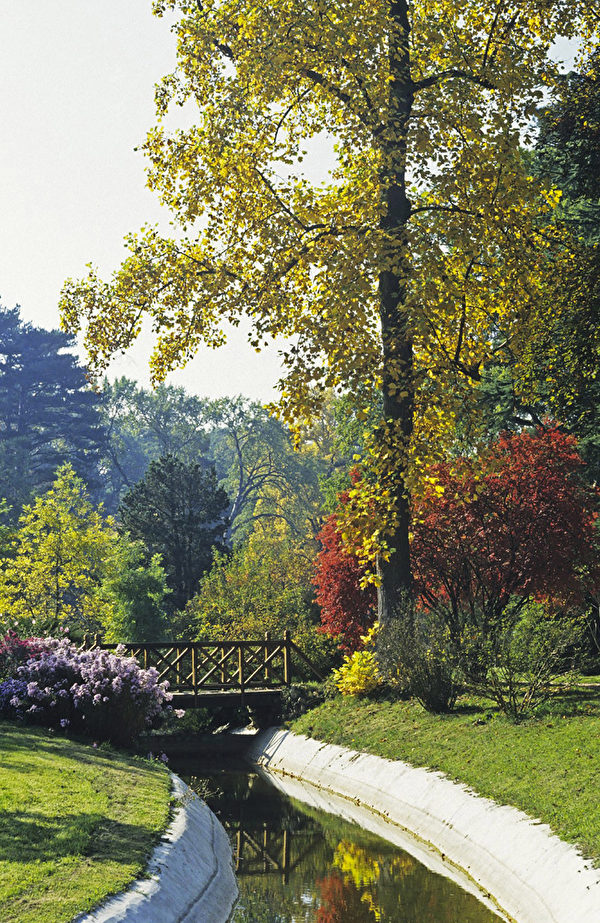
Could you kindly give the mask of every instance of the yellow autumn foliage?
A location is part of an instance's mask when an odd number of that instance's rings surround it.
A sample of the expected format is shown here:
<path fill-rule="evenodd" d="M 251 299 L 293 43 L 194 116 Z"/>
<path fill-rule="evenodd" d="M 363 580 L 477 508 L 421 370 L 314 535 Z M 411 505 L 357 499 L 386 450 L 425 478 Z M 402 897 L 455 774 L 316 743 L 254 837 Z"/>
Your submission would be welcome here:
<path fill-rule="evenodd" d="M 156 86 L 157 122 L 142 146 L 148 160 L 148 184 L 173 216 L 171 237 L 148 225 L 125 239 L 128 255 L 108 282 L 92 267 L 85 279 L 66 281 L 61 298 L 63 325 L 71 332 L 82 331 L 92 363 L 101 370 L 114 352 L 129 347 L 147 318 L 158 337 L 150 368 L 156 381 L 191 358 L 201 344 L 217 347 L 225 341 L 228 324 L 250 317 L 250 344 L 257 350 L 278 340 L 284 365 L 279 412 L 295 426 L 311 417 L 327 388 L 357 394 L 365 387 L 382 391 L 383 415 L 369 445 L 362 491 L 345 506 L 348 543 L 366 560 L 390 558 L 401 537 L 407 547 L 407 495 L 419 490 L 426 469 L 449 449 L 458 415 L 476 423 L 473 394 L 482 370 L 508 343 L 512 346 L 535 299 L 559 273 L 569 243 L 552 217 L 559 193 L 531 176 L 523 151 L 534 142 L 534 111 L 561 75 L 548 51 L 559 36 L 575 39 L 587 50 L 598 42 L 600 0 L 411 0 L 330 0 L 326 3 L 301 0 L 154 0 L 156 15 L 176 10 L 177 68 Z M 173 131 L 165 123 L 170 109 L 189 102 L 198 116 L 194 124 Z"/>
<path fill-rule="evenodd" d="M 378 668 L 376 656 L 373 648 L 378 626 L 377 622 L 365 636 L 360 637 L 364 645 L 362 649 L 345 656 L 342 666 L 338 669 L 333 671 L 335 685 L 343 695 L 364 695 L 375 690 L 383 681 Z"/>

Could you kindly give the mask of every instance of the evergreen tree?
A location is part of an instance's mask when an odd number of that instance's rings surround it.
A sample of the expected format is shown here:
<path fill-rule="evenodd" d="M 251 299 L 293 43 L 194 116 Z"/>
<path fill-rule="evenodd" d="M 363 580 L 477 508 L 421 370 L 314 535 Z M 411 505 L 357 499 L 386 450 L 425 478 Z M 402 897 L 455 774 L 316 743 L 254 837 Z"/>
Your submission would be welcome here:
<path fill-rule="evenodd" d="M 572 225 L 577 236 L 582 236 L 589 242 L 600 243 L 600 50 L 595 50 L 577 69 L 564 76 L 553 98 L 540 114 L 540 132 L 535 152 L 534 163 L 537 170 L 560 188 L 563 194 L 561 209 L 564 219 Z"/>
<path fill-rule="evenodd" d="M 462 441 L 472 445 L 481 434 L 497 437 L 502 431 L 542 425 L 548 417 L 577 437 L 580 451 L 587 464 L 587 477 L 593 481 L 600 477 L 600 323 L 600 258 L 598 248 L 600 241 L 600 50 L 579 61 L 577 70 L 562 76 L 548 101 L 538 113 L 539 133 L 534 150 L 526 152 L 533 173 L 562 192 L 554 217 L 570 234 L 570 258 L 555 270 L 554 277 L 537 295 L 512 342 L 504 341 L 494 360 L 483 369 L 477 388 L 481 410 L 475 422 L 460 420 L 458 430 Z"/>
<path fill-rule="evenodd" d="M 57 330 L 49 331 L 26 324 L 21 320 L 18 308 L 0 310 L 0 492 L 17 512 L 33 493 L 40 493 L 48 489 L 60 464 L 67 460 L 92 489 L 99 487 L 98 468 L 104 440 L 104 432 L 98 408 L 100 398 L 89 387 L 85 371 L 71 351 L 75 338 Z"/>
<path fill-rule="evenodd" d="M 199 578 L 211 567 L 214 548 L 223 549 L 227 527 L 226 513 L 229 506 L 227 494 L 218 486 L 214 469 L 207 470 L 199 464 L 186 464 L 171 454 L 150 463 L 144 478 L 123 496 L 119 509 L 121 525 L 132 537 L 143 541 L 150 555 L 160 554 L 167 576 L 167 583 L 172 592 L 172 603 L 175 609 L 182 609 L 197 591 Z"/>

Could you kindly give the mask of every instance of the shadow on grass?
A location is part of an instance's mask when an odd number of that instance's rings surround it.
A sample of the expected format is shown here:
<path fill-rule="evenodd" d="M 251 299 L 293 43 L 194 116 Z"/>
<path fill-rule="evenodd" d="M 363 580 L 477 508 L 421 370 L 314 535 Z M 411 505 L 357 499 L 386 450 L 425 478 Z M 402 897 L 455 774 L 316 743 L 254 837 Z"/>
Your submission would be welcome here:
<path fill-rule="evenodd" d="M 477 714 L 481 715 L 497 711 L 495 704 L 477 704 L 461 703 L 460 698 L 457 703 L 449 714 L 453 714 L 459 716 L 463 715 L 466 716 Z"/>
<path fill-rule="evenodd" d="M 0 820 L 0 861 L 19 862 L 55 861 L 70 856 L 84 856 L 99 861 L 108 861 L 128 864 L 137 859 L 135 853 L 146 852 L 149 841 L 154 841 L 154 830 L 145 826 L 118 822 L 97 813 L 66 814 L 52 818 L 36 812 L 19 811 L 4 813 Z"/>
<path fill-rule="evenodd" d="M 538 708 L 537 713 L 538 717 L 600 717 L 600 697 L 592 694 L 587 690 L 571 689 L 563 691 L 551 698 Z"/>
<path fill-rule="evenodd" d="M 0 742 L 5 735 L 7 741 L 2 745 L 11 752 L 21 751 L 30 755 L 45 753 L 53 757 L 59 756 L 66 759 L 72 759 L 79 763 L 96 766 L 109 765 L 116 769 L 123 760 L 137 771 L 147 772 L 151 771 L 151 767 L 143 763 L 137 753 L 100 748 L 93 748 L 93 740 L 84 738 L 69 738 L 61 734 L 52 739 L 48 736 L 54 732 L 50 729 L 28 726 L 10 726 L 8 731 L 0 725 Z M 36 766 L 24 765 L 19 767 L 20 771 L 38 771 Z M 9 764 L 0 762 L 0 766 L 8 768 Z"/>

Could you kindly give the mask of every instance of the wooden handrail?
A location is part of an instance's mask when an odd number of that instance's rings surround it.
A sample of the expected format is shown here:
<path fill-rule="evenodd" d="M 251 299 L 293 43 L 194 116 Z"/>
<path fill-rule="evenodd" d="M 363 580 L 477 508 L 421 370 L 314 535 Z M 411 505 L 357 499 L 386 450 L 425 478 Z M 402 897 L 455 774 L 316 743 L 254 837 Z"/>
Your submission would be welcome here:
<path fill-rule="evenodd" d="M 323 677 L 307 656 L 291 638 L 289 632 L 285 630 L 283 639 L 271 639 L 267 632 L 261 640 L 204 640 L 189 642 L 126 642 L 121 645 L 115 643 L 99 644 L 95 638 L 94 645 L 107 650 L 114 650 L 119 646 L 124 647 L 127 654 L 140 658 L 146 668 L 153 666 L 158 669 L 161 680 L 168 679 L 171 692 L 192 692 L 196 697 L 199 691 L 220 689 L 245 691 L 258 688 L 269 689 L 284 688 L 292 683 L 293 655 L 301 659 L 321 682 Z"/>
<path fill-rule="evenodd" d="M 289 643 L 291 648 L 310 668 L 313 673 L 320 681 L 324 681 L 325 677 L 321 674 L 302 650 L 297 646 L 293 640 L 290 640 Z"/>

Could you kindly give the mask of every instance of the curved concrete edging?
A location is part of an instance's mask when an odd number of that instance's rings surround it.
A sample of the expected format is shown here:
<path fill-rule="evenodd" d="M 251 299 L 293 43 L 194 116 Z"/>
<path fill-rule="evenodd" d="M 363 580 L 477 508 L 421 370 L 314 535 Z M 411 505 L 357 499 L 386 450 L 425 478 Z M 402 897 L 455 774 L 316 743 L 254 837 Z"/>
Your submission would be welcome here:
<path fill-rule="evenodd" d="M 506 918 L 517 923 L 593 923 L 600 920 L 600 872 L 581 856 L 576 848 L 562 841 L 545 825 L 514 808 L 500 805 L 435 772 L 329 744 L 279 729 L 272 729 L 256 736 L 248 756 L 269 772 L 292 776 L 367 808 L 395 826 L 403 829 L 438 851 L 438 868 L 460 881 L 448 864 L 465 873 L 484 895 L 492 896 L 497 907 Z M 395 840 L 379 829 L 380 836 Z"/>
<path fill-rule="evenodd" d="M 205 803 L 175 774 L 171 774 L 173 786 L 173 795 L 179 802 L 174 818 L 153 853 L 146 872 L 147 877 L 137 880 L 125 891 L 113 897 L 91 913 L 78 916 L 73 923 L 227 923 L 238 896 L 229 839 L 223 827 Z"/>

